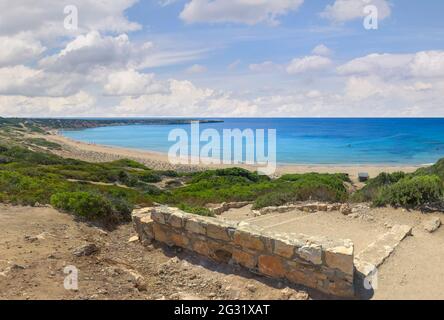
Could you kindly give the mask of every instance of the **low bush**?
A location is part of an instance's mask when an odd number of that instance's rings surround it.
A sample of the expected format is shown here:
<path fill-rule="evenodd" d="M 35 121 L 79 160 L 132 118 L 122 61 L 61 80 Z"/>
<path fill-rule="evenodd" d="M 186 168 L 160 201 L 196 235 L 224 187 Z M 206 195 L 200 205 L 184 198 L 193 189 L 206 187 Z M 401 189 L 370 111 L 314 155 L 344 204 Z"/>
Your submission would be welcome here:
<path fill-rule="evenodd" d="M 334 176 L 326 177 L 322 179 L 317 179 L 312 174 L 306 175 L 308 176 L 302 175 L 293 182 L 288 182 L 284 184 L 279 184 L 278 187 L 270 192 L 260 196 L 254 201 L 253 209 L 258 209 L 270 206 L 280 206 L 292 202 L 312 200 L 328 202 L 339 202 L 347 200 L 348 194 L 346 189 L 341 180 Z"/>
<path fill-rule="evenodd" d="M 95 220 L 104 218 L 113 214 L 113 209 L 111 203 L 107 199 L 100 195 L 86 192 L 64 192 L 52 195 L 50 201 L 51 205 L 58 209 L 89 219 Z"/>
<path fill-rule="evenodd" d="M 47 148 L 50 149 L 58 150 L 62 149 L 62 146 L 60 144 L 52 142 L 42 138 L 30 138 L 26 140 L 26 141 L 34 145 Z"/>
<path fill-rule="evenodd" d="M 421 176 L 405 177 L 396 183 L 381 189 L 374 201 L 374 205 L 377 206 L 391 205 L 396 207 L 415 208 L 419 208 L 422 206 L 439 201 L 443 195 L 443 183 L 439 177 L 435 175 L 427 175 Z"/>
<path fill-rule="evenodd" d="M 380 192 L 381 188 L 386 187 L 395 183 L 396 183 L 407 176 L 404 172 L 396 172 L 391 174 L 387 173 L 382 173 L 378 175 L 378 176 L 374 178 L 369 180 L 364 188 L 358 191 L 352 195 L 351 200 L 354 202 L 369 202 L 373 201 Z"/>
<path fill-rule="evenodd" d="M 51 205 L 58 209 L 92 221 L 99 220 L 99 221 L 115 223 L 124 221 L 128 221 L 133 208 L 126 198 L 121 196 L 114 197 L 92 192 L 79 191 L 77 192 L 66 192 L 56 193 L 51 196 L 50 201 Z"/>
<path fill-rule="evenodd" d="M 435 164 L 429 167 L 421 168 L 417 170 L 417 171 L 413 174 L 417 176 L 424 175 L 435 175 L 439 176 L 444 182 L 444 158 L 442 159 L 441 159 Z"/>

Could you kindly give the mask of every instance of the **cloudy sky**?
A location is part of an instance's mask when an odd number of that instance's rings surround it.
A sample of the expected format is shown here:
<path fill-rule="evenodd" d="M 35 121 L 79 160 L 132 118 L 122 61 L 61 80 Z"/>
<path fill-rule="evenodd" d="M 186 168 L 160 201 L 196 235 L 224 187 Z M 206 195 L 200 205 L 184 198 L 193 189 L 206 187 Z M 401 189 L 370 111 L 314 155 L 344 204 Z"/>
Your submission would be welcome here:
<path fill-rule="evenodd" d="M 125 116 L 276 117 L 391 117 L 444 116 L 444 2 L 439 0 L 135 0 L 0 0 L 0 116 Z M 368 4 L 378 9 L 378 30 L 368 30 L 364 26 Z M 73 4 L 78 12 L 78 28 L 72 28 L 71 11 L 64 8 Z"/>

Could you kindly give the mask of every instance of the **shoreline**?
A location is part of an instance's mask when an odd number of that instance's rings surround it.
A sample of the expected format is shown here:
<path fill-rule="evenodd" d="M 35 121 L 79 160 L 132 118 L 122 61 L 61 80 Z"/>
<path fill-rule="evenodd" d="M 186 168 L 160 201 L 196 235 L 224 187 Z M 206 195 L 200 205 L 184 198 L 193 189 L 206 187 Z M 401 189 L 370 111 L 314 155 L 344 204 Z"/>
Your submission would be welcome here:
<path fill-rule="evenodd" d="M 59 155 L 86 161 L 95 162 L 103 162 L 112 161 L 124 158 L 128 158 L 142 163 L 153 169 L 160 170 L 174 170 L 186 172 L 220 168 L 239 167 L 254 171 L 258 168 L 255 166 L 242 164 L 236 165 L 214 164 L 203 164 L 199 165 L 187 164 L 173 164 L 169 162 L 167 154 L 160 152 L 94 144 L 83 142 L 65 137 L 56 130 L 51 130 L 48 135 L 41 135 L 41 137 L 53 142 L 57 143 L 63 146 L 63 151 L 58 151 Z M 383 172 L 392 173 L 397 171 L 412 172 L 427 165 L 406 165 L 362 164 L 328 164 L 324 165 L 312 164 L 277 164 L 275 176 L 291 173 L 307 173 L 311 172 L 324 173 L 347 173 L 353 181 L 357 181 L 359 172 L 365 172 L 374 177 Z"/>

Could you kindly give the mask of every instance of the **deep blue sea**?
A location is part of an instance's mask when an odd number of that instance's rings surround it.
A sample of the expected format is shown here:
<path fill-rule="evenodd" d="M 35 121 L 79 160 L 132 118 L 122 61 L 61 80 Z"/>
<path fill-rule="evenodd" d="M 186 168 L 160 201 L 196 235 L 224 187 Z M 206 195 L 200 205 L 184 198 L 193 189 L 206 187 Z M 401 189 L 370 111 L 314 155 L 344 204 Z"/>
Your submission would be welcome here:
<path fill-rule="evenodd" d="M 299 118 L 285 119 L 238 119 L 222 119 L 224 123 L 216 123 L 200 124 L 201 131 L 210 127 L 221 133 L 223 129 L 277 129 L 277 163 L 308 164 L 342 164 L 353 165 L 378 164 L 382 165 L 429 164 L 444 157 L 444 119 L 303 119 Z M 75 140 L 92 143 L 162 152 L 167 152 L 174 142 L 168 142 L 168 133 L 175 128 L 181 128 L 189 131 L 191 125 L 136 125 L 132 126 L 107 127 L 61 132 L 65 136 Z"/>

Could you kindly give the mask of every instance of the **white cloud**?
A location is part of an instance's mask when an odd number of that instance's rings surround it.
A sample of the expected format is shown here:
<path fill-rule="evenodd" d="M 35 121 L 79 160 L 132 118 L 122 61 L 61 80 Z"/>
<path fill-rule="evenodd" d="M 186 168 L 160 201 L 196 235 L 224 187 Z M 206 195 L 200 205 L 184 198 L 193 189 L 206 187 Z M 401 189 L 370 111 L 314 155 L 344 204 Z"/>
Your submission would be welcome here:
<path fill-rule="evenodd" d="M 413 55 L 407 54 L 371 54 L 366 56 L 357 58 L 350 61 L 345 64 L 338 67 L 337 69 L 338 73 L 343 75 L 364 74 L 377 74 L 382 75 L 399 74 L 408 64 L 412 60 Z"/>
<path fill-rule="evenodd" d="M 117 96 L 138 96 L 146 94 L 152 94 L 166 91 L 165 87 L 159 82 L 155 80 L 154 74 L 141 74 L 134 70 L 124 70 L 111 73 L 108 75 L 107 82 L 104 87 L 106 95 Z"/>
<path fill-rule="evenodd" d="M 3 116 L 38 117 L 47 116 L 68 116 L 91 115 L 96 103 L 96 98 L 85 92 L 81 91 L 77 94 L 63 97 L 38 97 L 16 96 L 4 96 L 0 95 L 0 111 Z"/>
<path fill-rule="evenodd" d="M 192 0 L 186 4 L 184 9 L 180 14 L 181 19 L 188 23 L 239 23 L 251 25 L 257 24 L 263 22 L 267 23 L 271 25 L 279 24 L 278 17 L 287 14 L 289 11 L 296 10 L 303 4 L 304 0 L 272 0 L 274 1 L 262 0 Z"/>
<path fill-rule="evenodd" d="M 354 59 L 338 67 L 337 72 L 342 75 L 370 75 L 404 77 L 444 77 L 444 51 L 423 51 L 412 54 L 372 54 L 362 57 Z"/>
<path fill-rule="evenodd" d="M 5 34 L 9 35 L 21 33 L 32 34 L 35 38 L 42 39 L 52 39 L 59 36 L 70 36 L 94 30 L 100 31 L 123 32 L 135 31 L 141 28 L 139 24 L 129 21 L 125 16 L 125 10 L 134 5 L 138 0 L 103 0 L 99 1 L 93 0 L 45 0 L 33 1 L 31 5 L 30 0 L 16 0 L 14 1 L 0 1 L 0 12 L 5 13 L 0 20 L 0 34 Z M 68 5 L 73 5 L 77 7 L 79 14 L 79 29 L 76 33 L 65 29 L 63 24 L 65 19 L 64 8 Z"/>
<path fill-rule="evenodd" d="M 367 16 L 364 10 L 366 6 L 370 5 L 374 5 L 378 10 L 378 18 L 381 20 L 385 19 L 391 15 L 391 10 L 389 2 L 386 0 L 372 0 L 367 3 L 366 1 L 362 0 L 337 0 L 332 4 L 327 6 L 321 14 L 321 16 L 330 20 L 334 22 L 339 22 L 339 23 L 357 19 Z"/>
<path fill-rule="evenodd" d="M 229 64 L 227 68 L 229 69 L 227 70 L 234 70 L 241 64 L 241 60 L 239 59 L 236 60 Z"/>
<path fill-rule="evenodd" d="M 58 97 L 67 95 L 71 95 L 79 91 L 82 86 L 85 85 L 85 77 L 74 74 L 65 75 L 65 74 L 43 72 L 43 70 L 35 69 L 21 65 L 16 65 L 18 66 L 10 67 L 0 68 L 0 94 L 7 95 L 20 95 L 33 97 L 36 96 L 47 96 Z"/>
<path fill-rule="evenodd" d="M 102 36 L 98 31 L 93 31 L 85 35 L 80 35 L 66 45 L 66 47 L 57 54 L 45 58 L 40 61 L 40 66 L 48 70 L 76 72 L 85 72 L 89 70 L 93 67 L 103 66 L 115 68 L 121 68 L 126 67 L 133 68 L 140 64 L 152 47 L 152 43 L 145 43 L 141 46 L 137 46 L 131 43 L 127 35 L 123 34 L 115 37 L 109 36 Z"/>
<path fill-rule="evenodd" d="M 207 69 L 205 66 L 197 64 L 195 64 L 186 69 L 186 72 L 190 74 L 197 74 L 204 73 L 208 70 Z"/>
<path fill-rule="evenodd" d="M 425 51 L 421 52 L 418 52 L 414 57 L 409 66 L 412 75 L 420 77 L 444 77 L 444 51 Z"/>
<path fill-rule="evenodd" d="M 193 83 L 186 81 L 171 80 L 169 83 L 169 93 L 165 94 L 158 94 L 144 95 L 136 98 L 130 97 L 123 99 L 117 107 L 113 110 L 116 114 L 128 116 L 207 116 L 212 117 L 257 115 L 257 107 L 249 101 L 237 99 L 226 93 L 220 92 L 210 89 L 196 87 Z"/>
<path fill-rule="evenodd" d="M 249 69 L 254 72 L 271 72 L 276 70 L 280 68 L 280 66 L 271 61 L 267 61 L 257 64 L 251 64 L 249 65 Z"/>
<path fill-rule="evenodd" d="M 320 56 L 305 56 L 307 57 L 293 59 L 286 69 L 288 74 L 293 74 L 304 73 L 310 71 L 318 71 L 324 69 L 328 67 L 332 64 L 332 61 L 328 58 Z"/>
<path fill-rule="evenodd" d="M 312 52 L 314 55 L 323 56 L 329 56 L 333 54 L 333 51 L 329 48 L 323 44 L 321 44 L 317 46 L 312 50 Z"/>
<path fill-rule="evenodd" d="M 30 62 L 30 60 L 37 58 L 41 54 L 47 49 L 40 42 L 24 36 L 14 36 L 10 37 L 4 36 L 0 38 L 0 43 L 2 44 L 2 48 L 0 51 L 0 67 L 20 64 Z"/>

